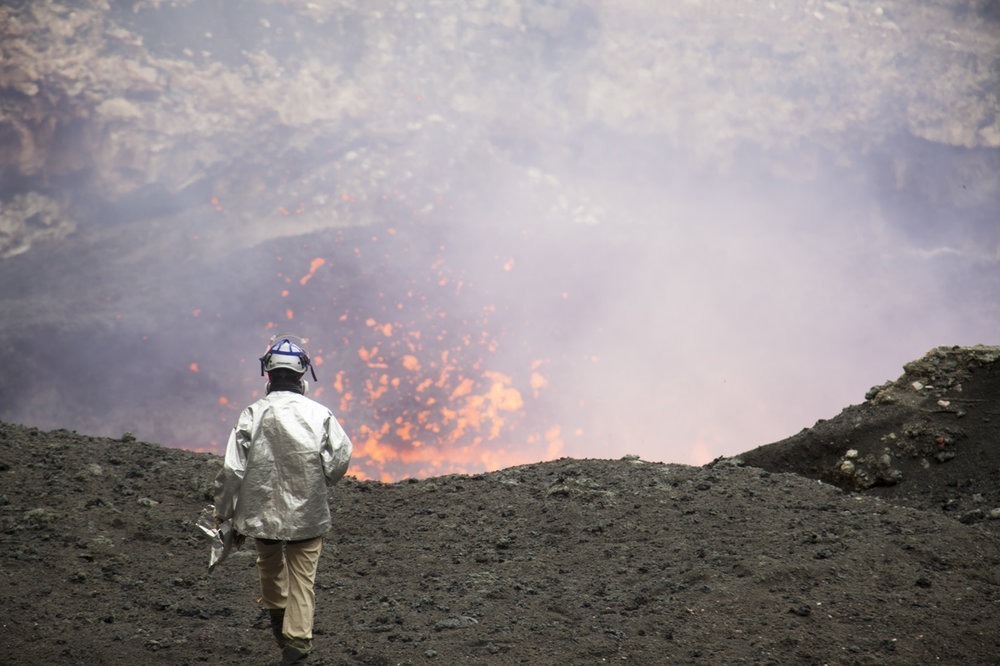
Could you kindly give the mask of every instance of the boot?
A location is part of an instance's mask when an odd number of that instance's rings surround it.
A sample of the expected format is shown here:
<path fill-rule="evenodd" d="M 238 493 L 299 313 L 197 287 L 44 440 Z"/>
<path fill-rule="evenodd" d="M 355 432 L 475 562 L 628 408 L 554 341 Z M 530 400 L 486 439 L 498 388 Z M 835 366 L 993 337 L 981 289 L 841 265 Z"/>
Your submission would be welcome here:
<path fill-rule="evenodd" d="M 285 646 L 285 639 L 282 632 L 285 609 L 268 609 L 273 634 L 279 648 L 283 649 Z"/>
<path fill-rule="evenodd" d="M 310 639 L 286 639 L 282 654 L 282 665 L 296 665 L 305 664 L 312 647 Z"/>

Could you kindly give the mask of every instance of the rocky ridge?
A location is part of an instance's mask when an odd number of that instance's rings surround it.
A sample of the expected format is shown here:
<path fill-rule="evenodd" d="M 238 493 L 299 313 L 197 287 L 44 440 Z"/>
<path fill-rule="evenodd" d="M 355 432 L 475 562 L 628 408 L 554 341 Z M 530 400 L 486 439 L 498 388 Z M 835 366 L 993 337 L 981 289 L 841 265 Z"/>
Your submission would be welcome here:
<path fill-rule="evenodd" d="M 905 364 L 903 376 L 868 390 L 865 403 L 848 407 L 835 419 L 823 421 L 785 440 L 744 453 L 738 458 L 747 464 L 773 470 L 790 471 L 840 486 L 847 490 L 866 490 L 875 495 L 922 509 L 941 509 L 969 522 L 1000 518 L 1000 441 L 998 437 L 1000 378 L 1000 346 L 938 347 L 919 359 Z"/>
<path fill-rule="evenodd" d="M 997 112 L 996 3 L 949 0 L 869 3 L 852 1 L 631 3 L 496 1 L 477 3 L 246 2 L 233 13 L 223 3 L 85 0 L 71 3 L 13 2 L 0 8 L 0 196 L 5 210 L 0 233 L 0 257 L 21 252 L 32 243 L 108 217 L 150 219 L 193 208 L 252 244 L 270 236 L 275 218 L 298 234 L 336 225 L 369 223 L 390 208 L 423 214 L 475 205 L 485 182 L 512 182 L 552 216 L 592 223 L 606 218 L 610 206 L 572 165 L 625 161 L 631 174 L 674 162 L 690 173 L 723 174 L 743 166 L 792 183 L 822 179 L 830 169 L 846 169 L 933 204 L 960 199 L 964 208 L 995 205 L 1000 126 Z M 43 220 L 12 196 L 32 193 L 59 211 L 58 224 Z M 945 168 L 927 171 L 928 159 Z"/>

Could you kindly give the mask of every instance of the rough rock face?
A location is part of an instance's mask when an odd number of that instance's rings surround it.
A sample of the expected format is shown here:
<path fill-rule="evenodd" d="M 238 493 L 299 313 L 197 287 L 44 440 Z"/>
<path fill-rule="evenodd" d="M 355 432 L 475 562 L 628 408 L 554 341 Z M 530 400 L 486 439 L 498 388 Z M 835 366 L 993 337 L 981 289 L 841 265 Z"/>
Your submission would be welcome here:
<path fill-rule="evenodd" d="M 917 508 L 943 510 L 967 523 L 1000 517 L 1000 435 L 997 397 L 1000 393 L 1000 346 L 970 347 L 940 347 L 904 366 L 904 374 L 897 380 L 870 389 L 863 404 L 850 406 L 834 419 L 822 422 L 789 438 L 740 455 L 739 459 L 747 464 L 776 471 L 790 471 L 853 490 L 870 489 L 871 494 Z"/>
<path fill-rule="evenodd" d="M 478 3 L 294 2 L 259 0 L 234 5 L 203 1 L 110 3 L 105 0 L 73 2 L 15 2 L 0 8 L 0 183 L 5 208 L 11 191 L 57 194 L 71 220 L 97 204 L 154 210 L 165 201 L 225 199 L 227 216 L 251 218 L 280 207 L 299 211 L 296 227 L 365 222 L 384 205 L 379 194 L 393 191 L 398 207 L 417 211 L 464 197 L 466 171 L 503 172 L 573 218 L 599 217 L 583 186 L 564 202 L 543 183 L 547 168 L 593 155 L 612 155 L 631 142 L 660 154 L 682 155 L 689 168 L 723 173 L 747 158 L 759 169 L 790 180 L 815 180 L 826 166 L 876 160 L 881 180 L 932 199 L 953 198 L 956 187 L 966 186 L 964 206 L 996 201 L 1000 126 L 997 113 L 997 3 L 950 0 L 870 3 L 853 1 L 624 3 L 499 1 Z M 928 180 L 898 148 L 901 141 L 932 152 L 936 161 L 952 162 L 948 178 Z M 0 254 L 14 253 L 35 235 L 28 215 L 21 226 L 1 241 Z"/>
<path fill-rule="evenodd" d="M 938 349 L 908 367 L 902 380 L 874 390 L 872 400 L 783 442 L 700 468 L 623 460 L 557 460 L 471 476 L 456 475 L 388 484 L 347 479 L 329 493 L 336 526 L 327 540 L 317 582 L 316 651 L 313 664 L 593 663 L 885 664 L 944 663 L 993 664 L 998 653 L 1000 542 L 996 520 L 965 520 L 966 513 L 938 504 L 945 495 L 957 506 L 997 507 L 996 429 L 985 426 L 1000 395 L 996 348 Z M 265 614 L 254 602 L 257 592 L 252 549 L 238 553 L 208 574 L 208 545 L 198 538 L 194 523 L 221 459 L 136 441 L 128 432 L 118 441 L 0 423 L 0 548 L 6 603 L 0 647 L 9 663 L 260 663 L 276 656 Z M 907 436 L 899 424 L 918 422 L 927 436 L 946 422 L 966 430 L 951 460 L 901 465 L 909 456 L 896 453 L 891 464 L 904 472 L 887 496 L 878 485 L 863 492 L 845 491 L 802 475 L 832 474 L 849 446 L 864 460 L 889 431 L 921 452 L 936 441 Z M 963 410 L 934 407 L 939 400 L 950 400 Z"/>
<path fill-rule="evenodd" d="M 44 238 L 55 239 L 65 238 L 75 230 L 75 224 L 65 214 L 62 206 L 51 198 L 33 191 L 25 194 L 17 194 L 0 208 L 0 259 L 27 252 L 32 243 Z"/>

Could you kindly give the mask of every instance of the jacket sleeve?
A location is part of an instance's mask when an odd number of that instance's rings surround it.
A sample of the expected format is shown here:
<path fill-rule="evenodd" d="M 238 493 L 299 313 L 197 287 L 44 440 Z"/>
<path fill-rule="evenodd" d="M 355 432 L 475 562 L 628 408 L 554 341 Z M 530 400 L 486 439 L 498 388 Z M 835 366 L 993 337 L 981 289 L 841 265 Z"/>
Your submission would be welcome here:
<path fill-rule="evenodd" d="M 328 413 L 325 425 L 325 440 L 322 447 L 321 456 L 327 487 L 332 486 L 343 477 L 348 468 L 352 453 L 353 445 L 337 419 L 332 413 Z"/>
<path fill-rule="evenodd" d="M 236 425 L 230 435 L 226 449 L 223 466 L 216 477 L 214 484 L 214 501 L 216 518 L 223 520 L 232 518 L 246 469 L 247 456 L 250 444 L 253 415 L 252 409 L 248 407 L 241 414 Z"/>

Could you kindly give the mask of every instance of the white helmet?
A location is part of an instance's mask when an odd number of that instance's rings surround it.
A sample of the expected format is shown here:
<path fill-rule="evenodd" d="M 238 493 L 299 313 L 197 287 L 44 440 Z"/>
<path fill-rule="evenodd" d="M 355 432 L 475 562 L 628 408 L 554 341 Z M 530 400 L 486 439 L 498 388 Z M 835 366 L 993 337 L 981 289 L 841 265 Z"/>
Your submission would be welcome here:
<path fill-rule="evenodd" d="M 300 375 L 304 374 L 307 370 L 311 371 L 314 382 L 316 377 L 308 355 L 304 348 L 301 338 L 288 334 L 277 334 L 270 339 L 266 353 L 260 359 L 262 376 L 276 369 L 288 369 Z"/>

